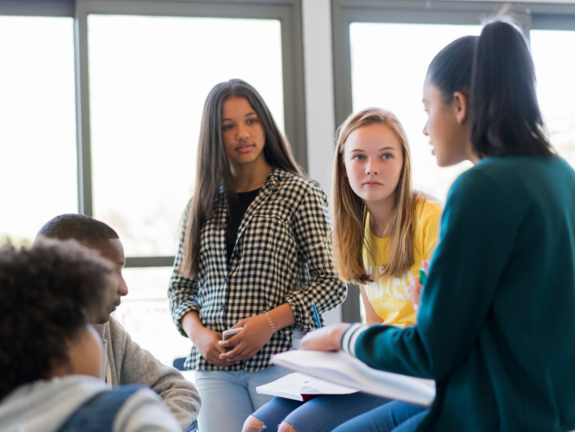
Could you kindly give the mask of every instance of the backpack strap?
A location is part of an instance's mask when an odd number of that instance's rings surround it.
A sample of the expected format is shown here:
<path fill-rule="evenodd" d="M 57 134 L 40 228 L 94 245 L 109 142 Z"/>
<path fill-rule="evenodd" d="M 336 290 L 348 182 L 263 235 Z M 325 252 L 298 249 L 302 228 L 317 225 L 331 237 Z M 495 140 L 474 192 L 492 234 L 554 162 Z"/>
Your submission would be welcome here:
<path fill-rule="evenodd" d="M 91 398 L 72 414 L 59 430 L 59 432 L 112 432 L 113 423 L 118 412 L 126 401 L 136 392 L 144 387 L 143 386 L 129 385 L 118 387 L 112 390 L 107 390 L 100 393 Z"/>

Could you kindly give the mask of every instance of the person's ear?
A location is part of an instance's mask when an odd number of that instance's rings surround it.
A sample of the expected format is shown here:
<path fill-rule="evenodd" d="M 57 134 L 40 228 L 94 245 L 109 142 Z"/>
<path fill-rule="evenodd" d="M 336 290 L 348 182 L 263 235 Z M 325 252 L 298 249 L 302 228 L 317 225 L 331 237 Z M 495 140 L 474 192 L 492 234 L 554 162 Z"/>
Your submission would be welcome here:
<path fill-rule="evenodd" d="M 452 104 L 457 122 L 461 124 L 465 123 L 467 119 L 469 111 L 469 98 L 463 92 L 456 91 L 453 95 Z"/>

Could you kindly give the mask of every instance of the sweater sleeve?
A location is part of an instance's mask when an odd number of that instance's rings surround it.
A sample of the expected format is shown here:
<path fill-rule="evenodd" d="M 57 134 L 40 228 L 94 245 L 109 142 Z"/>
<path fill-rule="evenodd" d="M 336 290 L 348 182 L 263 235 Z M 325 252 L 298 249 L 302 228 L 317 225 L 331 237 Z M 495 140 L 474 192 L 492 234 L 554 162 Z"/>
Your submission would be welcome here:
<path fill-rule="evenodd" d="M 516 230 L 512 216 L 512 210 L 504 194 L 494 182 L 480 173 L 469 171 L 458 178 L 451 188 L 441 223 L 441 238 L 431 262 L 427 283 L 423 292 L 417 326 L 402 329 L 385 326 L 372 326 L 358 336 L 355 346 L 355 355 L 371 367 L 409 375 L 440 380 L 448 376 L 469 353 L 479 336 L 494 298 L 500 277 L 511 254 Z"/>
<path fill-rule="evenodd" d="M 189 203 L 184 212 L 176 256 L 168 290 L 169 305 L 173 321 L 182 336 L 188 337 L 181 325 L 181 320 L 188 312 L 195 311 L 202 309 L 197 296 L 198 290 L 198 282 L 197 278 L 190 278 L 183 276 L 181 268 L 183 263 L 183 248 L 189 211 L 188 213 Z"/>
<path fill-rule="evenodd" d="M 293 232 L 298 244 L 299 252 L 306 263 L 311 277 L 309 282 L 299 290 L 295 290 L 286 298 L 295 316 L 296 327 L 306 331 L 312 328 L 310 319 L 313 315 L 312 302 L 314 302 L 319 313 L 332 309 L 344 301 L 347 293 L 346 284 L 338 278 L 332 255 L 330 236 L 331 228 L 326 194 L 320 187 L 315 185 L 310 187 L 306 195 L 302 200 L 292 219 Z"/>
<path fill-rule="evenodd" d="M 187 428 L 197 417 L 200 407 L 200 396 L 194 384 L 184 378 L 180 372 L 174 368 L 163 364 L 150 353 L 139 346 L 122 327 L 117 321 L 110 318 L 110 340 L 120 385 L 135 384 L 146 385 L 156 392 L 165 402 L 183 428 Z"/>

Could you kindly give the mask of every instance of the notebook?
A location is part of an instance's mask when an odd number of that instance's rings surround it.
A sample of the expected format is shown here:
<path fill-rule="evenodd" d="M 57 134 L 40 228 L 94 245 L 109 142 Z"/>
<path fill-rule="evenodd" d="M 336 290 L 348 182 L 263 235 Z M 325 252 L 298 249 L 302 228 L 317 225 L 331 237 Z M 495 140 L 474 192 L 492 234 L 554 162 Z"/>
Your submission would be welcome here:
<path fill-rule="evenodd" d="M 412 377 L 379 370 L 371 368 L 359 360 L 343 352 L 331 352 L 292 350 L 272 356 L 271 362 L 276 365 L 336 384 L 380 397 L 397 400 L 424 406 L 431 406 L 435 397 L 435 381 Z"/>
<path fill-rule="evenodd" d="M 356 393 L 357 390 L 347 387 L 329 382 L 297 372 L 285 376 L 272 382 L 255 388 L 258 393 L 300 401 L 306 401 L 320 395 L 339 395 Z"/>

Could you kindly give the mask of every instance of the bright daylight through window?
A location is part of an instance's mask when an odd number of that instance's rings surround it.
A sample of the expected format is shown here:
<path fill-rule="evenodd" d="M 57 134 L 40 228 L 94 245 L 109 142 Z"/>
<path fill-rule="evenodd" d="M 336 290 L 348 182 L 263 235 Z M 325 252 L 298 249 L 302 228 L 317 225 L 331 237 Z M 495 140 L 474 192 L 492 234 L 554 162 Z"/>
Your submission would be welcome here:
<path fill-rule="evenodd" d="M 216 83 L 238 77 L 251 84 L 261 93 L 282 129 L 284 125 L 281 29 L 279 20 L 156 17 L 101 15 L 89 15 L 88 20 L 89 38 L 90 94 L 93 170 L 94 216 L 118 230 L 127 256 L 167 256 L 175 254 L 180 221 L 185 207 L 192 194 L 195 171 L 196 148 L 203 105 L 209 91 Z M 180 336 L 171 321 L 166 294 L 172 268 L 126 268 L 125 275 L 130 292 L 114 315 L 137 342 L 168 364 L 176 357 L 189 354 L 190 341 Z M 241 44 L 242 49 L 231 49 L 230 41 Z M 265 52 L 265 56 L 253 54 Z"/>
<path fill-rule="evenodd" d="M 8 235 L 15 241 L 31 242 L 43 224 L 57 214 L 78 212 L 76 157 L 76 147 L 73 18 L 0 16 L 0 120 L 0 160 L 2 164 L 0 171 L 0 240 Z"/>
<path fill-rule="evenodd" d="M 459 174 L 469 167 L 470 163 L 462 163 L 454 167 L 446 168 L 439 168 L 431 151 L 428 138 L 422 132 L 426 119 L 422 102 L 422 91 L 428 65 L 436 54 L 447 44 L 457 38 L 466 35 L 477 35 L 481 31 L 481 26 L 408 24 L 364 23 L 352 23 L 350 27 L 353 111 L 372 106 L 376 106 L 392 111 L 399 119 L 406 131 L 411 149 L 413 168 L 414 187 L 444 202 L 450 185 Z M 374 55 L 375 48 L 382 55 Z"/>

